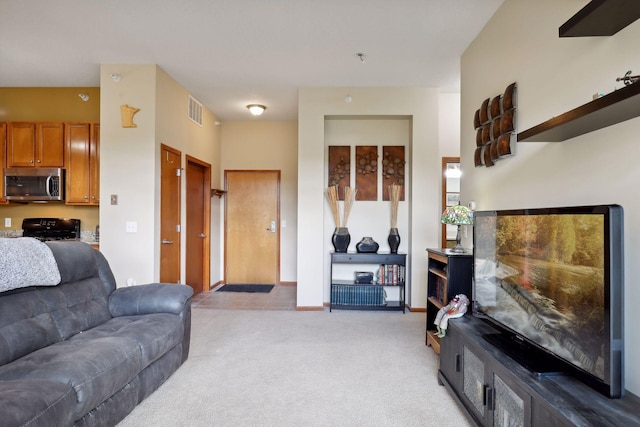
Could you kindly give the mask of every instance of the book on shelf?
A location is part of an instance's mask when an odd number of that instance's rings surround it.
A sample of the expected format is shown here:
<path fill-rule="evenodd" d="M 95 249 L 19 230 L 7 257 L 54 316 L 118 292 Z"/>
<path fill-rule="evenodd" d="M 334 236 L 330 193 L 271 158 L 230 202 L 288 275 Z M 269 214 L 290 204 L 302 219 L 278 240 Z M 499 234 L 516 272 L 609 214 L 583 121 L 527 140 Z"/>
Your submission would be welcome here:
<path fill-rule="evenodd" d="M 385 305 L 386 296 L 383 288 L 373 285 L 369 286 L 357 285 L 339 285 L 337 286 L 332 286 L 331 295 L 331 304 L 336 305 L 373 306 Z"/>
<path fill-rule="evenodd" d="M 393 286 L 405 283 L 405 278 L 406 270 L 404 265 L 392 264 L 381 264 L 378 270 L 377 277 L 377 283 L 381 285 Z"/>

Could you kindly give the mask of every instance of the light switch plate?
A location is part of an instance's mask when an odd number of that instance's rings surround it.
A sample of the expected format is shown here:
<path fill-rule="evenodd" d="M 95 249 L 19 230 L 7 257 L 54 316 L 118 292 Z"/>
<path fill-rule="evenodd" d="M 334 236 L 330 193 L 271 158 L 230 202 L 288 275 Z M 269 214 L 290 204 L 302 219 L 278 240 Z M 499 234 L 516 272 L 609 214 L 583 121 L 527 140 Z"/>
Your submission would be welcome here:
<path fill-rule="evenodd" d="M 11 222 L 12 224 L 11 218 L 5 218 L 5 227 L 11 227 Z"/>

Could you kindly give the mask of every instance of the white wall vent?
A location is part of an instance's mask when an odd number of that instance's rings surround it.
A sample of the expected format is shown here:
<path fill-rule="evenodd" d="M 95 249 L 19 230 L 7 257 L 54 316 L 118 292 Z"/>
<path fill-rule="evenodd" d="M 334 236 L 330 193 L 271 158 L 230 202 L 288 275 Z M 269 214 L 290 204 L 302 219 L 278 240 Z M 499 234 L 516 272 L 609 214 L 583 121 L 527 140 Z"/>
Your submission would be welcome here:
<path fill-rule="evenodd" d="M 201 126 L 202 126 L 202 114 L 203 108 L 202 104 L 190 95 L 189 94 L 188 101 L 188 115 L 189 119 Z"/>

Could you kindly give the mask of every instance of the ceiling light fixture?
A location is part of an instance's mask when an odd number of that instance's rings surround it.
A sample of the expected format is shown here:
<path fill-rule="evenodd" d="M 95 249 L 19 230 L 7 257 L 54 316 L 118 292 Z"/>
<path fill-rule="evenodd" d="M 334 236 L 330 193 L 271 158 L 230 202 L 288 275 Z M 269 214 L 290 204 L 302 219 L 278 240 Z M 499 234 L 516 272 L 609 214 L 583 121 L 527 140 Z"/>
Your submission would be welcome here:
<path fill-rule="evenodd" d="M 78 94 L 78 95 L 82 101 L 87 102 L 90 98 L 88 94 L 84 93 L 83 93 Z"/>
<path fill-rule="evenodd" d="M 247 107 L 253 116 L 260 116 L 266 109 L 267 108 L 263 105 L 257 104 L 248 104 Z"/>
<path fill-rule="evenodd" d="M 116 83 L 121 81 L 122 77 L 120 74 L 116 73 L 111 73 L 110 76 L 115 83 L 116 81 Z"/>

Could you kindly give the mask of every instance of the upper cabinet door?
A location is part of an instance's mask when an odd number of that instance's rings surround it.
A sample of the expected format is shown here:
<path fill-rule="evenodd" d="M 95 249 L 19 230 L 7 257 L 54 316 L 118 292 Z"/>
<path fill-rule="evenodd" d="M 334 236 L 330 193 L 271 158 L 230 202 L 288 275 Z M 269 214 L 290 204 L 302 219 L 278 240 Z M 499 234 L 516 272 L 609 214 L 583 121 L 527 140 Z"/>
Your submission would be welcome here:
<path fill-rule="evenodd" d="M 64 167 L 64 127 L 63 123 L 37 123 L 36 167 L 51 167 L 60 168 Z"/>
<path fill-rule="evenodd" d="M 7 130 L 7 167 L 35 167 L 36 127 L 36 123 L 16 122 L 8 123 Z"/>
<path fill-rule="evenodd" d="M 7 167 L 51 167 L 60 168 L 64 167 L 64 128 L 62 123 L 43 123 L 21 122 L 8 123 L 7 130 Z"/>

